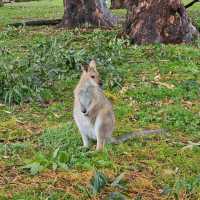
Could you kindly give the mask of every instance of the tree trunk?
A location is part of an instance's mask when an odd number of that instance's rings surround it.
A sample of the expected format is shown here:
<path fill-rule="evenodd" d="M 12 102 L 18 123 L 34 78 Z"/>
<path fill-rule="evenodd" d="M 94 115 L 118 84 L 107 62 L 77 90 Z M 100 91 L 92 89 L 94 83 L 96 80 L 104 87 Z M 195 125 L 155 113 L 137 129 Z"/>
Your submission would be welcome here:
<path fill-rule="evenodd" d="M 3 0 L 0 0 L 0 6 L 1 8 L 4 4 L 3 5 Z"/>
<path fill-rule="evenodd" d="M 64 0 L 64 14 L 63 19 L 61 23 L 61 26 L 69 27 L 71 28 L 79 26 L 84 24 L 87 23 L 97 26 L 111 27 L 115 25 L 117 22 L 117 18 L 113 16 L 107 8 L 104 0 Z"/>
<path fill-rule="evenodd" d="M 128 0 L 111 0 L 111 7 L 109 8 L 114 9 L 122 9 L 126 7 L 126 1 Z"/>
<path fill-rule="evenodd" d="M 181 4 L 180 0 L 162 0 L 158 1 L 154 0 L 129 0 L 128 9 L 124 30 L 125 33 L 129 35 L 130 38 L 133 43 L 141 44 L 146 43 L 174 43 L 191 42 L 193 38 L 199 34 L 197 30 L 191 23 L 186 11 L 185 7 Z"/>

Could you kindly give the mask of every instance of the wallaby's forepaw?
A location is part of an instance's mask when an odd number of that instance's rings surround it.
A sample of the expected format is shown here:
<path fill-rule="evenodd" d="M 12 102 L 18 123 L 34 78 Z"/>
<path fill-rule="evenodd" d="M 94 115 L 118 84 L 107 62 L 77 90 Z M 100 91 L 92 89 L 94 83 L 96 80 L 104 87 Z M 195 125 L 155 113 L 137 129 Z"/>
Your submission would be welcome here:
<path fill-rule="evenodd" d="M 84 116 L 89 116 L 89 112 L 84 112 L 86 113 L 83 113 Z"/>
<path fill-rule="evenodd" d="M 84 116 L 88 116 L 89 112 L 85 109 L 81 110 L 81 112 L 82 112 Z"/>
<path fill-rule="evenodd" d="M 82 107 L 81 110 L 81 111 L 83 114 L 87 113 L 87 112 L 86 108 Z"/>
<path fill-rule="evenodd" d="M 88 114 L 88 112 L 83 113 L 84 116 L 87 116 Z"/>

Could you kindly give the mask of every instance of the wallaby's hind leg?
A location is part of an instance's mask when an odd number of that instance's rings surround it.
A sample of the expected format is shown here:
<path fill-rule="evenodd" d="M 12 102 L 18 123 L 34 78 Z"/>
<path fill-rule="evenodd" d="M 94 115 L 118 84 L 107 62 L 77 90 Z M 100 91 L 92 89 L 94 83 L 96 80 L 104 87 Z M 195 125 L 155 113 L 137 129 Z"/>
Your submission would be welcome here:
<path fill-rule="evenodd" d="M 100 151 L 103 150 L 105 144 L 110 137 L 111 137 L 113 128 L 112 129 L 111 123 L 112 125 L 112 121 L 110 117 L 108 116 L 103 115 L 99 115 L 97 118 L 97 119 L 95 123 L 95 132 L 97 140 L 97 145 L 96 150 Z"/>
<path fill-rule="evenodd" d="M 83 119 L 79 116 L 81 118 L 79 118 L 76 116 L 74 117 L 80 133 L 82 138 L 84 148 L 85 147 L 89 147 L 89 139 L 87 134 L 90 129 L 89 126 L 90 125 L 85 122 L 86 123 L 82 124 Z"/>

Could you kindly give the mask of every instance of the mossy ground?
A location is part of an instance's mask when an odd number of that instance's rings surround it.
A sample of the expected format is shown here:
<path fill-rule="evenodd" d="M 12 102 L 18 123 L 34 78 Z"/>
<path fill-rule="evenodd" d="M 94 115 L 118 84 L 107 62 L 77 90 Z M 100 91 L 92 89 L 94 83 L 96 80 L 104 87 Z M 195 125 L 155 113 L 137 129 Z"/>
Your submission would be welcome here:
<path fill-rule="evenodd" d="M 17 21 L 38 18 L 58 18 L 62 16 L 63 10 L 62 1 L 44 1 L 8 4 L 0 9 L 0 25 L 1 33 L 0 48 L 6 50 L 11 54 L 14 61 L 21 59 L 29 53 L 34 45 L 40 44 L 50 38 L 57 38 L 58 46 L 66 42 L 65 49 L 73 48 L 76 53 L 83 49 L 87 55 L 87 62 L 93 55 L 99 62 L 99 69 L 108 67 L 103 64 L 115 67 L 107 75 L 103 76 L 106 82 L 105 93 L 113 104 L 116 116 L 116 129 L 114 133 L 116 135 L 139 129 L 165 128 L 169 131 L 166 135 L 138 138 L 119 145 L 107 145 L 104 152 L 96 153 L 94 144 L 89 152 L 80 148 L 82 144 L 80 136 L 72 118 L 73 94 L 73 89 L 78 80 L 78 76 L 74 75 L 56 82 L 54 90 L 44 95 L 45 103 L 35 101 L 9 106 L 0 101 L 0 199 L 28 200 L 61 199 L 105 199 L 112 192 L 119 192 L 126 195 L 128 199 L 200 199 L 200 149 L 199 145 L 188 146 L 191 142 L 198 143 L 200 139 L 200 44 L 198 40 L 192 44 L 170 45 L 151 45 L 139 46 L 131 45 L 121 39 L 117 44 L 111 43 L 110 47 L 108 44 L 119 31 L 119 29 L 110 30 L 92 29 L 68 30 L 70 40 L 62 40 L 67 30 L 46 27 L 11 29 L 6 28 L 6 24 Z M 109 182 L 101 192 L 95 195 L 91 192 L 90 181 L 96 169 L 108 176 Z M 199 9 L 200 5 L 196 4 L 189 12 L 196 25 L 200 27 Z M 115 187 L 110 184 L 117 176 L 124 172 L 123 182 Z M 115 70 L 118 70 L 117 75 L 123 79 L 118 86 L 114 87 L 111 82 L 115 77 Z M 119 15 L 123 15 L 125 10 L 113 11 Z M 1 53 L 0 58 L 4 59 L 5 54 Z M 112 44 L 118 49 L 112 49 Z"/>

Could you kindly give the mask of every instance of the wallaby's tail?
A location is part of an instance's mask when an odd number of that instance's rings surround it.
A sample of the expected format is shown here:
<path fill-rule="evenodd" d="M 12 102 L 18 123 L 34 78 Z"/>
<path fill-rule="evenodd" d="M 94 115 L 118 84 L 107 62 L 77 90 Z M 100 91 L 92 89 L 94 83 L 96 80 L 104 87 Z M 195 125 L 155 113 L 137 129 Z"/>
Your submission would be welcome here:
<path fill-rule="evenodd" d="M 148 135 L 161 134 L 165 132 L 163 129 L 159 129 L 155 130 L 146 130 L 138 131 L 130 133 L 125 134 L 120 136 L 114 137 L 111 138 L 110 143 L 115 144 L 119 144 L 128 140 L 132 138 L 143 136 Z"/>

